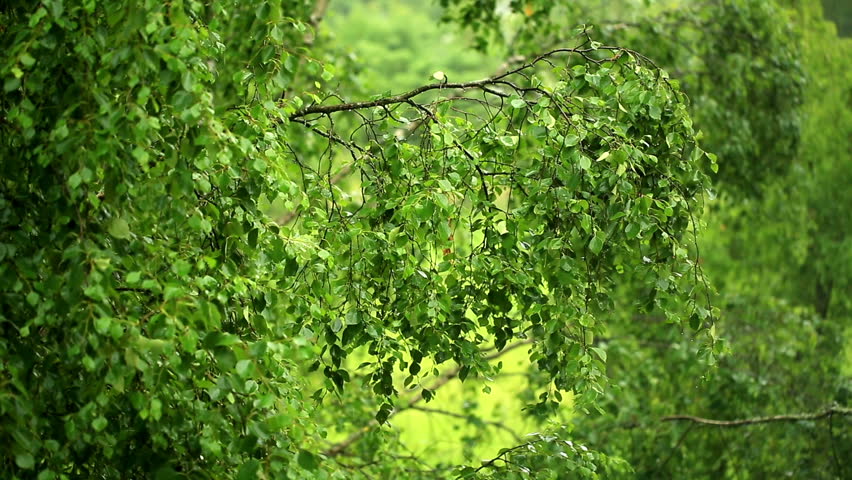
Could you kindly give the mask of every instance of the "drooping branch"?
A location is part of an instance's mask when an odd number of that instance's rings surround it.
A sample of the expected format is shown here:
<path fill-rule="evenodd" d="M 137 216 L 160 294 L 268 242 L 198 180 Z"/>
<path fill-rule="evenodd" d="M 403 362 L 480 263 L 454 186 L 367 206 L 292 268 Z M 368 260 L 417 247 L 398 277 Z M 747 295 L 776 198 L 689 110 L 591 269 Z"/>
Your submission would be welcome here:
<path fill-rule="evenodd" d="M 542 455 L 568 458 L 572 453 L 589 452 L 588 448 L 581 444 L 576 444 L 569 440 L 560 438 L 558 434 L 544 434 L 536 432 L 526 435 L 533 439 L 508 448 L 504 448 L 495 456 L 486 460 L 482 460 L 478 468 L 467 467 L 459 478 L 473 478 L 481 471 L 490 468 L 494 468 L 499 461 L 508 466 L 513 466 L 523 473 L 529 474 L 530 470 L 527 466 L 517 463 L 514 459 L 510 459 L 514 454 L 525 451 L 534 455 Z M 550 452 L 541 452 L 537 451 L 539 445 L 551 445 Z M 574 457 L 578 460 L 582 462 L 582 457 Z M 587 458 L 585 462 L 590 463 Z"/>
<path fill-rule="evenodd" d="M 675 415 L 664 417 L 660 421 L 688 421 L 700 424 L 724 427 L 736 427 L 766 423 L 781 422 L 791 422 L 826 419 L 836 415 L 846 416 L 852 414 L 852 409 L 837 407 L 832 407 L 822 411 L 813 413 L 794 414 L 759 417 L 726 421 L 722 420 L 709 419 L 688 415 Z"/>
<path fill-rule="evenodd" d="M 332 185 L 336 185 L 346 178 L 353 169 L 352 164 L 346 164 L 330 179 L 329 183 Z M 294 210 L 287 211 L 276 219 L 276 223 L 280 225 L 286 225 L 293 221 L 299 215 L 299 209 L 295 208 Z"/>
<path fill-rule="evenodd" d="M 450 89 L 454 85 L 470 86 L 473 82 L 465 83 L 439 84 L 424 86 L 401 95 L 390 98 L 406 100 L 392 103 L 407 103 L 424 114 L 424 118 L 408 123 L 406 135 L 418 127 L 424 119 L 430 119 L 437 122 L 433 111 L 413 101 L 413 97 L 431 88 Z M 346 141 L 335 135 L 333 131 L 322 131 L 314 124 L 299 117 L 301 113 L 298 112 L 290 117 L 291 121 L 301 124 L 318 134 L 346 148 L 354 156 L 355 151 L 365 155 L 370 155 L 369 151 L 354 143 Z M 509 68 L 525 61 L 528 57 L 520 56 L 514 56 L 507 59 L 489 79 L 501 78 L 509 74 Z M 357 102 L 355 103 L 335 105 L 342 109 L 337 111 L 354 110 L 371 106 L 385 106 L 387 105 L 373 102 Z M 296 211 L 288 213 L 278 221 L 283 224 L 289 223 L 296 215 Z M 318 2 L 315 12 L 325 12 L 329 0 Z M 332 180 L 332 185 L 343 179 L 345 175 L 337 174 Z M 537 59 L 525 66 L 514 70 L 516 72 L 530 66 L 541 59 Z M 451 99 L 459 100 L 465 97 L 459 96 Z M 313 110 L 303 114 L 319 113 Z M 352 168 L 346 168 L 345 173 L 349 172 Z M 465 87 L 458 89 L 464 91 Z M 312 22 L 315 17 L 312 15 Z M 549 55 L 553 52 L 541 56 Z"/>

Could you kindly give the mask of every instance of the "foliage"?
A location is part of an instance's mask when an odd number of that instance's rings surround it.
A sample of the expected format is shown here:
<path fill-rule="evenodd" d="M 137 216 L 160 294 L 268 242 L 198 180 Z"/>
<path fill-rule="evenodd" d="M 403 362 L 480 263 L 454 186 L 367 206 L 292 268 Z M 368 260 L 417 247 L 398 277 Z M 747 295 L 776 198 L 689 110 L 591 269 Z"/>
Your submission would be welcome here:
<path fill-rule="evenodd" d="M 726 418 L 810 410 L 849 402 L 842 338 L 849 313 L 848 224 L 836 199 L 845 192 L 849 153 L 821 133 L 826 118 L 848 118 L 849 80 L 827 81 L 847 46 L 821 57 L 835 39 L 810 5 L 787 13 L 773 3 L 739 0 L 648 6 L 625 0 L 607 12 L 624 18 L 595 18 L 602 27 L 573 26 L 602 11 L 590 2 L 440 0 L 445 20 L 467 26 L 483 51 L 502 54 L 485 69 L 474 54 L 445 55 L 441 65 L 398 68 L 421 47 L 412 33 L 394 56 L 374 40 L 363 40 L 368 55 L 388 59 L 383 71 L 368 71 L 341 45 L 359 40 L 330 13 L 331 35 L 320 29 L 328 3 L 300 0 L 137 1 L 6 2 L 0 9 L 0 158 L 6 174 L 0 182 L 0 362 L 5 388 L 0 399 L 3 478 L 533 478 L 662 476 L 751 478 L 795 472 L 815 477 L 832 470 L 840 477 L 849 434 L 839 424 L 788 424 L 784 436 L 767 441 L 771 425 L 749 427 L 760 443 L 741 442 L 735 432 L 701 436 L 683 424 L 658 422 L 676 412 Z M 530 349 L 526 415 L 559 422 L 504 448 L 478 465 L 459 466 L 412 457 L 387 423 L 405 409 L 423 408 L 448 382 L 501 375 L 501 356 Z M 720 167 L 719 199 L 705 205 L 708 177 Z M 848 138 L 848 122 L 837 122 L 834 138 Z M 704 276 L 707 269 L 722 290 L 715 296 Z M 711 229 L 699 238 L 700 215 L 705 214 Z M 409 6 L 384 4 L 391 11 L 413 14 Z"/>
<path fill-rule="evenodd" d="M 766 184 L 765 178 L 783 175 L 788 172 L 797 152 L 799 140 L 799 112 L 802 99 L 803 77 L 799 61 L 797 34 L 784 12 L 772 2 L 725 0 L 696 5 L 691 2 L 686 7 L 663 12 L 654 23 L 640 23 L 637 29 L 612 27 L 614 41 L 638 45 L 672 70 L 692 99 L 696 124 L 705 134 L 702 144 L 721 159 L 717 184 L 732 194 L 759 195 Z"/>
<path fill-rule="evenodd" d="M 601 23 L 603 33 L 640 47 L 658 61 L 669 63 L 691 96 L 693 111 L 699 119 L 725 115 L 726 121 L 701 123 L 707 142 L 721 141 L 720 164 L 730 171 L 719 185 L 720 198 L 710 204 L 709 229 L 700 242 L 703 262 L 722 294 L 715 302 L 726 312 L 720 326 L 733 351 L 711 376 L 704 365 L 695 363 L 694 344 L 665 326 L 656 315 L 635 315 L 635 288 L 625 287 L 615 310 L 625 314 L 607 320 L 609 332 L 598 345 L 608 353 L 609 374 L 616 384 L 604 404 L 608 414 L 597 418 L 577 417 L 578 431 L 592 445 L 607 445 L 606 452 L 628 458 L 642 476 L 758 478 L 791 474 L 821 478 L 843 475 L 848 421 L 837 415 L 814 422 L 769 423 L 731 432 L 658 421 L 674 412 L 687 412 L 712 418 L 744 418 L 790 412 L 822 411 L 829 404 L 849 405 L 848 341 L 844 341 L 848 322 L 848 249 L 843 246 L 849 230 L 844 213 L 848 166 L 848 81 L 840 77 L 846 48 L 822 22 L 816 2 L 807 2 L 795 12 L 785 12 L 769 4 L 740 2 L 736 11 L 726 2 L 705 2 L 703 7 L 665 12 L 649 8 L 646 19 L 627 8 Z M 715 23 L 740 22 L 743 8 L 749 9 L 753 26 L 767 26 L 769 32 L 746 32 L 750 37 L 763 35 L 772 41 L 749 44 L 729 41 Z M 731 120 L 764 131 L 759 135 L 723 135 Z M 702 64 L 727 62 L 736 57 L 759 59 L 707 72 Z M 751 98 L 782 89 L 781 102 L 751 102 Z M 718 46 L 705 50 L 698 65 L 688 58 L 697 46 Z M 493 28 L 505 34 L 509 15 L 493 19 Z M 783 155 L 757 154 L 782 148 Z M 807 72 L 807 89 L 803 91 L 802 71 Z M 684 23 L 654 21 L 661 16 Z M 734 89 L 719 89 L 719 85 L 744 85 Z M 490 412 L 482 412 L 483 418 L 494 418 Z M 529 30 L 542 30 L 537 22 Z M 547 43 L 538 38 L 531 45 Z M 791 143 L 777 143 L 777 136 Z"/>
<path fill-rule="evenodd" d="M 283 137 L 262 118 L 227 113 L 234 104 L 290 83 L 289 57 L 282 47 L 300 41 L 302 20 L 285 18 L 281 12 L 306 13 L 304 2 L 258 3 L 68 2 L 6 4 L 2 10 L 2 160 L 6 174 L 2 182 L 2 361 L 6 388 L 1 407 L 5 457 L 2 469 L 6 479 L 38 472 L 38 478 L 113 478 L 156 473 L 164 479 L 181 473 L 217 477 L 231 471 L 250 479 L 256 471 L 300 470 L 313 465 L 292 445 L 312 446 L 314 435 L 298 379 L 291 377 L 293 348 L 282 335 L 268 333 L 282 328 L 267 306 L 275 305 L 289 271 L 281 238 L 259 209 L 258 200 L 290 188 L 275 172 Z M 236 34 L 251 29 L 253 36 Z"/>
<path fill-rule="evenodd" d="M 692 100 L 691 112 L 704 135 L 703 146 L 720 158 L 717 181 L 727 185 L 731 193 L 738 192 L 747 196 L 759 194 L 764 182 L 756 180 L 767 175 L 782 175 L 789 169 L 797 150 L 803 77 L 800 68 L 794 29 L 782 10 L 772 2 L 759 2 L 747 0 L 717 0 L 706 2 L 675 2 L 673 7 L 640 9 L 631 1 L 610 2 L 603 8 L 596 2 L 512 1 L 512 8 L 501 17 L 496 14 L 500 9 L 481 8 L 483 4 L 500 5 L 496 0 L 442 0 L 441 4 L 454 6 L 449 11 L 450 17 L 464 22 L 478 33 L 482 44 L 509 28 L 512 40 L 510 53 L 532 54 L 541 46 L 565 43 L 565 16 L 579 23 L 588 22 L 599 26 L 598 40 L 613 44 L 629 45 L 645 53 L 670 70 Z"/>
<path fill-rule="evenodd" d="M 849 204 L 846 179 L 850 166 L 848 103 L 851 80 L 837 74 L 849 53 L 849 43 L 840 41 L 822 20 L 814 1 L 794 12 L 802 40 L 802 64 L 808 75 L 799 145 L 789 170 L 762 179 L 761 198 L 745 198 L 720 186 L 720 196 L 707 213 L 708 227 L 700 240 L 703 265 L 720 294 L 714 302 L 723 312 L 718 324 L 721 336 L 730 341 L 731 354 L 722 360 L 717 370 L 693 387 L 694 379 L 702 376 L 702 368 L 689 364 L 688 343 L 672 337 L 671 332 L 634 328 L 608 345 L 610 376 L 621 379 L 622 392 L 614 391 L 606 409 L 612 416 L 581 420 L 580 431 L 587 431 L 590 444 L 608 444 L 607 454 L 626 456 L 643 477 L 736 478 L 763 478 L 790 475 L 814 478 L 844 478 L 844 458 L 849 458 L 849 422 L 838 415 L 822 421 L 771 423 L 749 427 L 747 432 L 686 424 L 660 424 L 657 419 L 678 411 L 716 419 L 744 418 L 793 412 L 816 412 L 832 405 L 849 405 L 850 370 L 842 368 L 847 362 L 850 289 L 847 250 L 843 245 L 849 229 L 846 215 L 837 210 Z"/>
<path fill-rule="evenodd" d="M 594 44 L 552 52 L 489 81 L 455 84 L 440 79 L 425 88 L 469 90 L 483 95 L 418 103 L 417 94 L 345 108 L 321 100 L 322 83 L 301 87 L 291 45 L 306 42 L 307 5 L 290 3 L 47 3 L 35 6 L 11 6 L 4 9 L 4 163 L 11 174 L 3 182 L 4 368 L 13 391 L 3 399 L 3 425 L 14 460 L 6 472 L 38 470 L 40 476 L 104 476 L 159 471 L 161 476 L 197 472 L 215 476 L 239 470 L 239 476 L 316 469 L 311 421 L 300 381 L 291 375 L 299 339 L 320 349 L 315 361 L 329 379 L 328 390 L 342 390 L 351 376 L 340 364 L 355 347 L 369 347 L 368 382 L 385 401 L 377 413 L 380 422 L 389 416 L 396 391 L 391 372 L 404 367 L 411 375 L 405 385 L 419 383 L 422 358 L 457 361 L 460 378 L 493 371 L 477 348 L 492 343 L 499 349 L 516 336 L 536 335 L 534 359 L 562 391 L 572 389 L 589 405 L 603 387 L 603 353 L 589 346 L 616 270 L 641 273 L 654 290 L 680 298 L 675 278 L 694 269 L 681 242 L 704 182 L 690 121 L 677 89 L 637 52 Z M 362 178 L 357 196 L 340 191 L 331 181 L 335 143 L 347 148 Z M 333 111 L 364 109 L 363 125 L 376 136 L 352 134 L 347 142 L 334 130 Z M 298 221 L 281 229 L 262 214 L 262 200 L 279 198 L 300 211 Z M 419 118 L 421 128 L 405 141 L 391 134 L 409 122 L 401 117 Z M 555 65 L 557 54 L 573 55 L 576 64 Z M 505 191 L 513 198 L 501 209 L 494 202 Z M 335 74 L 329 65 L 320 72 L 326 82 Z"/>
<path fill-rule="evenodd" d="M 824 0 L 821 2 L 824 7 L 826 19 L 832 21 L 836 24 L 838 37 L 849 37 L 852 33 L 852 8 L 848 3 L 841 0 Z"/>

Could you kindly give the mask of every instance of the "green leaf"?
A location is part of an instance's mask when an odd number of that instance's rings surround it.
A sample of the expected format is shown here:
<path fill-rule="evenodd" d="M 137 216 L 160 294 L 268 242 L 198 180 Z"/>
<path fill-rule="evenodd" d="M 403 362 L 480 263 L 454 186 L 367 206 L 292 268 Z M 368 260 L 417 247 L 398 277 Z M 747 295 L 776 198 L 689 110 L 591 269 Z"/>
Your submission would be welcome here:
<path fill-rule="evenodd" d="M 300 449 L 297 454 L 297 462 L 300 467 L 306 470 L 310 471 L 314 471 L 318 468 L 319 464 L 319 460 L 316 455 L 312 453 L 302 449 Z"/>
<path fill-rule="evenodd" d="M 97 432 L 99 432 L 105 429 L 108 424 L 108 422 L 106 418 L 102 416 L 98 417 L 92 421 L 92 425 L 93 429 Z"/>
<path fill-rule="evenodd" d="M 284 274 L 288 276 L 294 275 L 298 272 L 299 268 L 299 264 L 295 258 L 290 257 L 286 259 L 285 263 Z"/>
<path fill-rule="evenodd" d="M 253 361 L 246 359 L 238 361 L 235 368 L 237 373 L 240 377 L 244 378 L 248 377 L 251 372 L 253 365 Z"/>
<path fill-rule="evenodd" d="M 103 286 L 99 284 L 95 284 L 85 288 L 84 290 L 84 294 L 92 299 L 96 301 L 102 301 L 106 300 L 107 296 Z"/>
<path fill-rule="evenodd" d="M 149 411 L 151 418 L 155 420 L 159 420 L 162 416 L 162 402 L 157 398 L 153 398 L 150 403 Z"/>
<path fill-rule="evenodd" d="M 512 107 L 516 109 L 525 108 L 527 107 L 527 104 L 525 100 L 519 98 L 515 98 L 510 102 Z"/>
<path fill-rule="evenodd" d="M 508 147 L 512 147 L 516 145 L 518 141 L 518 136 L 499 136 L 499 141 L 504 145 Z"/>
<path fill-rule="evenodd" d="M 106 316 L 102 316 L 97 318 L 94 322 L 96 331 L 101 334 L 105 334 L 109 333 L 112 322 L 112 318 Z"/>
<path fill-rule="evenodd" d="M 590 251 L 596 255 L 600 253 L 605 243 L 605 239 L 604 235 L 599 231 L 590 241 L 588 245 Z"/>
<path fill-rule="evenodd" d="M 40 299 L 40 295 L 36 292 L 32 291 L 27 294 L 26 298 L 27 302 L 30 306 L 35 306 L 39 303 Z"/>
<path fill-rule="evenodd" d="M 710 167 L 713 172 L 714 173 L 718 173 L 719 166 L 718 165 L 718 159 L 717 155 L 714 154 L 709 152 L 706 152 L 706 156 L 710 161 Z"/>
<path fill-rule="evenodd" d="M 21 84 L 20 78 L 14 77 L 8 77 L 4 82 L 4 91 L 8 93 L 15 90 L 19 88 Z"/>
<path fill-rule="evenodd" d="M 649 115 L 652 119 L 656 120 L 660 120 L 661 118 L 661 110 L 659 106 L 655 104 L 651 104 L 650 106 L 649 104 Z"/>
<path fill-rule="evenodd" d="M 37 480 L 53 480 L 57 477 L 56 476 L 55 472 L 51 470 L 42 470 L 37 477 Z"/>
<path fill-rule="evenodd" d="M 122 239 L 126 239 L 131 237 L 131 232 L 129 226 L 127 222 L 121 218 L 115 218 L 110 224 L 108 230 L 109 234 L 116 238 Z"/>
<path fill-rule="evenodd" d="M 68 184 L 72 189 L 76 189 L 81 184 L 83 179 L 82 178 L 81 174 L 78 172 L 73 173 L 68 179 Z"/>
<path fill-rule="evenodd" d="M 250 459 L 245 463 L 241 466 L 236 476 L 237 480 L 255 480 L 259 478 L 257 474 L 258 470 L 260 467 L 260 462 L 255 459 Z"/>
<path fill-rule="evenodd" d="M 187 293 L 185 287 L 184 289 L 183 284 L 171 283 L 165 286 L 164 291 L 163 297 L 165 301 L 174 300 L 183 297 Z"/>
<path fill-rule="evenodd" d="M 699 330 L 701 326 L 701 319 L 700 317 L 697 313 L 693 313 L 689 318 L 689 324 L 691 329 L 695 330 Z"/>
<path fill-rule="evenodd" d="M 235 336 L 236 335 L 220 332 L 210 332 L 205 337 L 203 343 L 206 348 L 208 348 L 233 345 L 239 342 L 239 337 Z"/>
<path fill-rule="evenodd" d="M 513 305 L 505 293 L 505 291 L 501 289 L 494 288 L 489 291 L 487 298 L 489 305 L 497 307 L 500 311 L 505 312 L 509 312 Z"/>
<path fill-rule="evenodd" d="M 632 239 L 636 237 L 639 233 L 641 229 L 640 224 L 630 222 L 625 228 L 625 234 L 628 239 Z"/>
<path fill-rule="evenodd" d="M 30 55 L 27 53 L 22 53 L 19 57 L 21 64 L 28 68 L 33 66 L 36 62 L 35 58 L 34 58 Z"/>
<path fill-rule="evenodd" d="M 172 269 L 178 277 L 185 277 L 191 272 L 192 266 L 190 263 L 183 259 L 179 259 L 172 264 Z"/>
<path fill-rule="evenodd" d="M 456 472 L 457 478 L 465 479 L 470 478 L 475 478 L 477 470 L 469 466 L 465 466 Z"/>
<path fill-rule="evenodd" d="M 15 461 L 18 466 L 19 467 L 26 470 L 30 470 L 34 468 L 35 464 L 34 456 L 27 452 L 15 454 Z"/>
<path fill-rule="evenodd" d="M 384 424 L 386 422 L 393 410 L 393 407 L 387 403 L 383 403 L 375 416 L 376 421 L 380 424 Z M 425 396 L 424 394 L 424 400 L 428 401 Z M 424 388 L 423 392 L 427 391 Z"/>

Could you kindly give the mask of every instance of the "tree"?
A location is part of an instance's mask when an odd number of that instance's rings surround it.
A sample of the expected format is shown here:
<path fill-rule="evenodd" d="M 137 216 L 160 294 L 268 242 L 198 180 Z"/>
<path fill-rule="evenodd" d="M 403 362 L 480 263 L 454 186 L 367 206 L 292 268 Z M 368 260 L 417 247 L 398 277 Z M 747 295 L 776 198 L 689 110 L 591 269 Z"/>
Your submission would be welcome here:
<path fill-rule="evenodd" d="M 719 196 L 705 217 L 708 227 L 699 242 L 706 273 L 720 293 L 713 302 L 722 309 L 718 334 L 730 342 L 731 353 L 723 358 L 717 370 L 693 388 L 684 388 L 704 371 L 689 363 L 685 342 L 673 340 L 669 332 L 635 329 L 610 345 L 610 376 L 624 379 L 621 392 L 610 397 L 607 409 L 613 416 L 581 420 L 578 430 L 588 432 L 589 443 L 610 445 L 609 454 L 624 454 L 644 477 L 755 478 L 789 475 L 817 478 L 843 478 L 849 471 L 843 459 L 848 457 L 849 422 L 835 408 L 849 406 L 848 333 L 848 274 L 840 243 L 849 227 L 835 208 L 848 204 L 842 178 L 849 168 L 848 127 L 843 107 L 850 80 L 838 74 L 847 43 L 840 41 L 823 20 L 817 2 L 801 2 L 793 12 L 775 9 L 779 20 L 793 19 L 788 37 L 800 40 L 779 45 L 795 54 L 797 68 L 808 76 L 799 94 L 802 105 L 787 113 L 791 125 L 800 123 L 798 144 L 785 169 L 760 169 L 759 188 L 744 189 L 722 177 L 717 185 Z M 802 412 L 828 414 L 811 421 L 790 419 L 746 426 L 722 425 L 717 428 L 691 422 L 667 424 L 659 421 L 677 411 L 714 419 L 743 419 Z M 724 105 L 727 118 L 747 109 L 771 108 L 761 115 L 746 113 L 755 120 L 792 104 L 788 102 Z M 720 171 L 737 158 L 735 141 L 720 153 Z M 779 156 L 767 156 L 750 164 L 749 170 L 763 162 L 777 162 Z M 695 109 L 719 108 L 717 98 Z M 770 59 L 778 57 L 770 51 L 752 53 Z M 740 181 L 755 182 L 755 175 L 741 175 Z M 708 139 L 713 139 L 712 125 L 704 124 Z M 718 98 L 734 99 L 739 95 L 723 92 Z M 686 86 L 695 103 L 705 102 Z M 636 370 L 635 364 L 660 367 Z M 714 16 L 724 25 L 724 14 Z M 774 151 L 771 145 L 757 151 Z M 767 49 L 774 43 L 764 42 L 760 44 Z M 772 126 L 773 119 L 758 128 Z M 736 75 L 733 69 L 721 74 Z"/>
<path fill-rule="evenodd" d="M 621 47 L 637 40 L 620 29 L 567 28 L 557 12 L 582 12 L 583 3 L 442 1 L 447 20 L 472 24 L 479 45 L 494 48 L 507 39 L 505 66 L 483 80 L 449 78 L 440 70 L 419 86 L 370 97 L 357 84 L 357 65 L 319 31 L 328 1 L 103 2 L 46 0 L 38 4 L 11 2 L 0 8 L 1 79 L 0 154 L 6 174 L 0 187 L 0 354 L 6 387 L 0 403 L 4 456 L 0 469 L 9 478 L 261 478 L 484 477 L 618 474 L 625 471 L 625 449 L 565 427 L 534 435 L 480 465 L 435 472 L 402 455 L 393 437 L 375 428 L 406 407 L 423 406 L 450 380 L 499 375 L 498 356 L 527 345 L 539 394 L 528 411 L 545 418 L 567 403 L 580 411 L 604 411 L 603 422 L 616 420 L 608 377 L 624 384 L 623 363 L 642 359 L 641 373 L 659 377 L 671 358 L 653 358 L 629 343 L 645 336 L 684 346 L 683 333 L 700 342 L 678 350 L 688 380 L 700 376 L 725 348 L 716 335 L 717 311 L 699 259 L 698 221 L 717 157 L 701 150 L 692 118 L 712 126 L 723 108 L 753 128 L 722 172 L 735 196 L 767 195 L 763 188 L 741 188 L 742 176 L 766 171 L 770 180 L 788 172 L 752 162 L 761 151 L 792 155 L 797 142 L 772 142 L 778 129 L 796 128 L 798 77 L 777 11 L 754 2 L 710 2 L 711 7 L 663 12 L 685 26 L 681 38 L 650 58 L 656 32 L 644 37 L 646 50 Z M 661 62 L 687 67 L 690 41 L 720 56 L 743 45 L 723 41 L 724 31 L 704 30 L 708 18 L 742 3 L 745 17 L 726 16 L 773 68 L 758 79 L 748 64 L 710 63 L 683 84 L 709 97 L 721 73 L 784 97 L 753 111 L 740 94 L 689 100 Z M 324 442 L 328 415 L 356 424 L 366 412 L 374 421 L 340 441 Z M 651 317 L 652 327 L 636 332 L 635 315 Z M 724 137 L 726 130 L 708 128 L 710 143 Z"/>

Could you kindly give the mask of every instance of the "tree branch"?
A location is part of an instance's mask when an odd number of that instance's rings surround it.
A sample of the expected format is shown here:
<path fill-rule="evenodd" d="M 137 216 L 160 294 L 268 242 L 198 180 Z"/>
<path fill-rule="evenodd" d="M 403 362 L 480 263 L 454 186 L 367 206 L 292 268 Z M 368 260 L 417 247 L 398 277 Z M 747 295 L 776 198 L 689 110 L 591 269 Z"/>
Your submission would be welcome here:
<path fill-rule="evenodd" d="M 402 94 L 374 100 L 330 105 L 313 104 L 297 111 L 289 116 L 290 120 L 303 125 L 320 135 L 344 147 L 354 155 L 354 149 L 368 155 L 366 150 L 355 144 L 341 139 L 332 132 L 324 132 L 303 117 L 313 114 L 328 115 L 335 112 L 352 111 L 376 107 L 385 107 L 405 103 L 424 113 L 424 119 L 437 120 L 430 109 L 413 101 L 416 96 L 431 90 L 465 90 L 477 88 L 488 94 L 504 98 L 511 97 L 507 93 L 490 88 L 494 86 L 508 87 L 521 95 L 533 91 L 547 96 L 540 88 L 522 88 L 507 80 L 512 75 L 519 74 L 542 61 L 549 62 L 548 58 L 560 53 L 570 53 L 577 54 L 589 61 L 600 63 L 617 59 L 618 55 L 602 60 L 595 60 L 588 55 L 597 50 L 616 52 L 627 52 L 639 58 L 647 58 L 631 50 L 619 47 L 605 46 L 590 48 L 580 46 L 573 48 L 555 48 L 528 61 L 522 56 L 515 56 L 508 59 L 492 76 L 482 80 L 467 82 L 452 82 L 434 83 L 421 86 Z M 318 24 L 328 6 L 328 0 L 320 0 L 311 19 L 312 26 Z M 295 219 L 298 213 L 298 209 L 284 215 L 278 220 L 278 224 L 286 224 Z M 484 178 L 485 173 L 477 164 L 476 169 L 482 179 L 482 187 L 487 198 L 488 196 L 487 183 Z M 423 121 L 416 121 L 408 125 L 412 130 L 418 127 Z M 460 143 L 455 142 L 472 161 L 472 156 Z M 338 175 L 331 181 L 332 186 L 346 175 Z"/>
<path fill-rule="evenodd" d="M 497 96 L 510 97 L 505 93 L 488 87 L 508 85 L 516 90 L 522 90 L 509 83 L 505 79 L 510 76 L 532 67 L 541 61 L 560 53 L 572 53 L 581 55 L 586 59 L 597 63 L 601 61 L 592 59 L 589 54 L 599 50 L 606 51 L 623 51 L 646 60 L 647 58 L 633 51 L 619 47 L 605 46 L 600 46 L 596 48 L 558 48 L 542 54 L 529 61 L 517 67 L 481 80 L 466 82 L 452 82 L 434 83 L 421 86 L 402 94 L 381 98 L 375 100 L 331 105 L 322 105 L 314 104 L 301 109 L 290 115 L 288 119 L 293 120 L 313 114 L 326 114 L 406 103 L 415 97 L 432 90 L 458 89 L 463 90 L 477 88 Z M 617 56 L 610 58 L 602 61 L 614 60 Z"/>
<path fill-rule="evenodd" d="M 675 415 L 663 417 L 660 421 L 687 421 L 700 424 L 724 427 L 736 427 L 766 423 L 781 422 L 792 422 L 812 420 L 818 420 L 830 417 L 834 415 L 842 415 L 840 416 L 852 415 L 852 409 L 837 407 L 832 407 L 820 412 L 799 414 L 793 414 L 751 418 L 727 421 L 710 419 L 687 415 Z"/>

